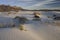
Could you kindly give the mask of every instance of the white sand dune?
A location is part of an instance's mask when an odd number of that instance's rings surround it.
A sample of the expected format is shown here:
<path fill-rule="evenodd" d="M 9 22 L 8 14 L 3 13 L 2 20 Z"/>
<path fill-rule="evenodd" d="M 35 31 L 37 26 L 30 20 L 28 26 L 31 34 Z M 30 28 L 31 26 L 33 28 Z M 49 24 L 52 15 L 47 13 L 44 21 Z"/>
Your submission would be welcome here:
<path fill-rule="evenodd" d="M 20 31 L 20 30 L 16 28 L 11 28 L 13 29 L 9 28 L 1 28 L 0 31 L 0 40 L 41 40 L 40 37 L 37 36 L 37 35 L 30 31 L 25 31 L 27 32 L 23 31 Z"/>
<path fill-rule="evenodd" d="M 21 31 L 18 29 L 17 28 L 0 28 L 0 40 L 60 40 L 60 27 L 59 26 L 56 26 L 52 24 L 46 24 L 46 23 L 42 23 L 38 21 L 30 21 L 29 23 L 23 25 L 25 26 L 28 31 Z M 12 19 L 11 20 L 9 18 L 12 18 L 16 16 L 24 16 L 24 17 L 27 17 L 30 20 L 32 19 L 33 15 L 29 15 L 29 14 L 32 14 L 32 12 L 30 12 L 30 13 L 28 12 L 27 13 L 23 12 L 20 14 L 20 12 L 18 12 L 18 14 L 9 14 L 9 15 L 4 15 L 4 14 L 0 15 L 0 16 L 2 16 L 2 17 L 8 17 L 8 19 L 6 19 L 4 20 L 4 18 L 3 19 L 1 17 L 0 22 L 2 22 L 3 21 L 3 23 L 6 22 L 8 23 L 12 21 Z M 46 15 L 44 15 L 43 16 L 41 15 L 42 18 L 42 22 L 44 22 L 46 20 L 47 21 L 47 18 Z M 52 14 L 50 14 L 51 12 L 50 13 L 49 12 L 46 12 L 48 14 L 49 13 L 50 15 Z M 45 14 L 45 12 L 42 13 Z M 29 14 L 28 13 L 29 13 Z M 27 14 L 28 14 L 28 15 Z M 9 19 L 9 20 L 8 19 Z M 7 22 L 8 21 L 8 22 Z"/>
<path fill-rule="evenodd" d="M 35 22 L 36 23 L 26 24 L 24 25 L 28 31 L 22 31 L 16 28 L 0 28 L 0 40 L 60 40 L 60 27 L 54 26 L 55 25 L 42 24 Z"/>
<path fill-rule="evenodd" d="M 29 24 L 25 24 L 25 27 L 29 30 L 33 32 L 44 40 L 60 40 L 60 27 L 56 26 L 55 27 L 52 23 L 52 25 L 48 24 L 42 24 L 37 22 L 36 24 L 36 21 L 33 25 L 33 23 Z"/>

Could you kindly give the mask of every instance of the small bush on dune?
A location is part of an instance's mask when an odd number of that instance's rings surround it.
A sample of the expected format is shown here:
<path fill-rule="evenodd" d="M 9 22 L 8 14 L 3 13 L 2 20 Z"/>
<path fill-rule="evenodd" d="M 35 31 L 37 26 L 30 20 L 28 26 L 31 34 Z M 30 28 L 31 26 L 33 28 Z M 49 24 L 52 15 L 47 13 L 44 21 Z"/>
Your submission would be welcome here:
<path fill-rule="evenodd" d="M 19 25 L 19 29 L 21 30 L 25 30 L 24 26 L 23 25 Z"/>
<path fill-rule="evenodd" d="M 29 21 L 28 20 L 26 17 L 22 17 L 16 16 L 15 19 L 18 19 L 19 23 L 23 24 L 27 22 L 25 21 Z"/>
<path fill-rule="evenodd" d="M 27 23 L 25 22 L 29 20 L 25 17 L 20 17 L 20 23 L 22 24 Z"/>
<path fill-rule="evenodd" d="M 34 18 L 33 21 L 40 21 L 42 20 L 38 18 Z"/>
<path fill-rule="evenodd" d="M 21 24 L 20 23 L 19 28 L 21 31 L 27 31 L 25 27 Z"/>

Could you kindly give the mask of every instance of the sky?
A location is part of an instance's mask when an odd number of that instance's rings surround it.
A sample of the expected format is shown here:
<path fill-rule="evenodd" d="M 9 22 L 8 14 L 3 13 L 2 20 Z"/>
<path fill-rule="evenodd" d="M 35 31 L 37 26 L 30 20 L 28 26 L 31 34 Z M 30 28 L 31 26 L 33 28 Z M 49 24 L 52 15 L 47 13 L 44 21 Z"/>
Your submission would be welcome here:
<path fill-rule="evenodd" d="M 60 9 L 60 0 L 0 0 L 0 4 L 10 5 L 13 6 L 17 6 L 21 7 L 25 9 Z"/>

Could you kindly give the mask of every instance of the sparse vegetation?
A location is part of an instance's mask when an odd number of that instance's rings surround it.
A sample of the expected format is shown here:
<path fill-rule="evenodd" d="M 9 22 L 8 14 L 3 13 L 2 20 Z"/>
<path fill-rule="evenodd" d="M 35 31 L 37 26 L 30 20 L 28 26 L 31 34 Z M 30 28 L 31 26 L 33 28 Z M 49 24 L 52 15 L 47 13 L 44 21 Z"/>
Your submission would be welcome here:
<path fill-rule="evenodd" d="M 34 18 L 33 21 L 41 21 L 41 19 L 39 18 Z"/>
<path fill-rule="evenodd" d="M 34 18 L 41 18 L 39 17 L 40 13 L 36 12 L 34 12 Z"/>
<path fill-rule="evenodd" d="M 24 26 L 21 24 L 19 26 L 20 31 L 21 30 L 25 30 Z"/>
<path fill-rule="evenodd" d="M 20 20 L 22 24 L 27 23 L 25 22 L 29 20 L 25 17 L 20 17 Z"/>
<path fill-rule="evenodd" d="M 35 12 L 33 13 L 34 17 L 33 20 L 36 21 L 41 21 L 41 20 L 40 16 L 39 18 L 40 14 L 39 12 Z"/>
<path fill-rule="evenodd" d="M 27 31 L 23 25 L 25 24 L 23 23 L 27 23 L 25 22 L 29 20 L 25 17 L 21 17 L 17 16 L 13 19 L 17 19 L 19 22 L 20 23 L 19 28 L 21 30 Z"/>
<path fill-rule="evenodd" d="M 25 17 L 22 17 L 16 16 L 15 19 L 18 19 L 19 23 L 22 24 L 27 23 L 25 22 L 29 20 Z"/>

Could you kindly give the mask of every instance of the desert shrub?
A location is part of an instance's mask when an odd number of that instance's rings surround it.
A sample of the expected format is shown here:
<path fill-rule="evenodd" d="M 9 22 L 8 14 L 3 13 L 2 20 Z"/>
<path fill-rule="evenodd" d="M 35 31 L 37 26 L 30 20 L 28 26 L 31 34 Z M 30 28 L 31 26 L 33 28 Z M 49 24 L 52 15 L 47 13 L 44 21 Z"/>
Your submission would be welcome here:
<path fill-rule="evenodd" d="M 38 18 L 34 18 L 31 20 L 36 21 L 40 21 L 42 20 Z"/>
<path fill-rule="evenodd" d="M 21 24 L 19 26 L 20 31 L 21 30 L 25 30 L 24 26 Z"/>
<path fill-rule="evenodd" d="M 25 17 L 20 17 L 20 23 L 25 24 L 23 23 L 27 23 L 25 22 L 29 20 Z"/>
<path fill-rule="evenodd" d="M 29 21 L 28 20 L 26 17 L 22 17 L 16 16 L 15 19 L 18 19 L 19 23 L 23 24 L 27 22 L 25 21 Z"/>

